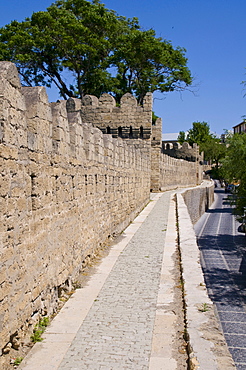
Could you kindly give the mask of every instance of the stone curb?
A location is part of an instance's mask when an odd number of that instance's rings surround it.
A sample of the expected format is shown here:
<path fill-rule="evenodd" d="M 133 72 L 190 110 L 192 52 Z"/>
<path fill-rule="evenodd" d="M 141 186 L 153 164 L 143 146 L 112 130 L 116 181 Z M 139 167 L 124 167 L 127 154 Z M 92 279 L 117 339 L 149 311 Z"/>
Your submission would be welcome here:
<path fill-rule="evenodd" d="M 177 193 L 177 207 L 179 231 L 179 238 L 181 258 L 182 273 L 184 288 L 184 298 L 186 309 L 186 322 L 189 346 L 190 364 L 191 369 L 213 370 L 217 370 L 216 359 L 212 351 L 213 343 L 204 338 L 201 328 L 208 320 L 206 313 L 201 311 L 205 305 L 212 305 L 212 303 L 208 296 L 200 263 L 200 256 L 195 234 L 185 202 L 181 194 Z"/>
<path fill-rule="evenodd" d="M 220 329 L 215 308 L 208 295 L 200 262 L 200 252 L 196 240 L 196 236 L 186 204 L 182 195 L 187 189 L 185 189 L 179 193 L 176 193 L 177 199 L 177 209 L 179 240 L 179 244 L 181 259 L 181 264 L 184 294 L 184 301 L 186 309 L 186 325 L 188 346 L 189 364 L 191 370 L 208 370 L 235 369 L 235 365 L 227 346 L 226 341 Z M 216 340 L 212 332 L 209 335 L 204 332 L 208 332 L 210 325 L 212 325 L 211 330 L 216 330 Z"/>

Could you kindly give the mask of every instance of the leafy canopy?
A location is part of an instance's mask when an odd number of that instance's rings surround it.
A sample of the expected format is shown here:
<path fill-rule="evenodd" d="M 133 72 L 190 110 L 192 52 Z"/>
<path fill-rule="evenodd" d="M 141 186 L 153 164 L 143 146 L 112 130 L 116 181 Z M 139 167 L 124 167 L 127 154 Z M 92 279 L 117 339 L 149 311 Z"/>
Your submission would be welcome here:
<path fill-rule="evenodd" d="M 222 165 L 224 177 L 229 183 L 236 182 L 240 184 L 237 190 L 236 205 L 236 210 L 239 215 L 244 215 L 244 207 L 246 207 L 246 173 L 245 169 L 246 157 L 246 133 L 242 133 L 240 134 L 235 134 L 227 139 L 228 147 L 227 154 L 223 161 L 222 160 Z"/>
<path fill-rule="evenodd" d="M 186 140 L 191 146 L 195 143 L 197 143 L 201 152 L 204 151 L 204 159 L 208 161 L 209 160 L 215 163 L 217 169 L 218 169 L 220 161 L 225 156 L 226 152 L 226 145 L 220 142 L 222 141 L 214 135 L 215 134 L 210 133 L 210 128 L 207 122 L 201 122 L 197 121 L 192 123 L 192 127 L 186 134 L 184 131 L 180 131 L 178 138 L 178 140 L 181 144 Z"/>
<path fill-rule="evenodd" d="M 118 100 L 124 93 L 129 92 L 135 95 L 140 103 L 147 92 L 153 92 L 157 90 L 164 92 L 183 89 L 192 83 L 192 79 L 185 56 L 185 50 L 179 47 L 174 49 L 170 42 L 156 37 L 154 30 L 141 31 L 137 18 L 127 19 L 108 9 L 97 0 L 91 2 L 86 0 L 58 0 L 44 11 L 37 12 L 22 22 L 14 21 L 0 29 L 0 60 L 6 60 L 16 63 L 23 84 L 28 86 L 39 85 L 45 85 L 49 87 L 54 83 L 63 98 L 74 97 L 81 97 L 85 94 L 93 94 L 98 96 L 105 92 L 111 93 Z"/>
<path fill-rule="evenodd" d="M 201 148 L 201 150 L 203 150 L 202 148 L 203 144 L 212 139 L 214 135 L 210 134 L 210 128 L 207 122 L 200 122 L 196 121 L 198 122 L 193 122 L 193 127 L 189 130 L 188 131 L 187 137 L 186 139 L 190 145 L 194 145 L 192 144 L 197 143 Z"/>

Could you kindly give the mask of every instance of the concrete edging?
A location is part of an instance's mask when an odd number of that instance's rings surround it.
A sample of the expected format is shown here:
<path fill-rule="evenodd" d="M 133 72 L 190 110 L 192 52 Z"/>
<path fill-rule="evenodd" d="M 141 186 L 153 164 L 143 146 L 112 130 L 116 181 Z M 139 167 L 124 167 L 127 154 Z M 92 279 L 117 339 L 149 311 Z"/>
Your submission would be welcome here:
<path fill-rule="evenodd" d="M 187 204 L 182 194 L 188 190 L 187 189 L 176 193 L 177 200 L 177 215 L 179 239 L 179 244 L 183 284 L 183 289 L 185 310 L 189 360 L 189 365 L 191 370 L 214 370 L 235 369 L 235 365 L 227 346 L 226 341 L 220 327 L 213 302 L 209 298 L 200 261 L 200 251 L 196 241 L 196 237 L 190 213 L 188 209 L 193 203 L 192 201 Z M 210 196 L 202 199 L 208 204 L 202 204 L 201 207 L 205 213 L 205 208 L 211 206 L 212 198 L 211 193 Z M 192 189 L 188 189 L 190 192 L 190 200 L 192 197 Z M 206 189 L 206 193 L 210 194 L 210 189 Z M 208 184 L 208 188 L 214 186 Z M 194 188 L 194 190 L 198 189 L 199 187 Z"/>
<path fill-rule="evenodd" d="M 208 319 L 205 312 L 202 312 L 203 307 L 207 307 L 204 305 L 212 305 L 212 303 L 208 296 L 200 263 L 200 256 L 198 247 L 196 242 L 196 238 L 192 223 L 184 200 L 181 194 L 177 193 L 177 210 L 179 230 L 179 240 L 181 257 L 182 275 L 184 287 L 184 298 L 186 309 L 186 321 L 189 347 L 190 365 L 191 369 L 215 370 L 217 368 L 215 355 L 212 351 L 213 343 L 203 337 L 201 326 L 208 322 Z"/>

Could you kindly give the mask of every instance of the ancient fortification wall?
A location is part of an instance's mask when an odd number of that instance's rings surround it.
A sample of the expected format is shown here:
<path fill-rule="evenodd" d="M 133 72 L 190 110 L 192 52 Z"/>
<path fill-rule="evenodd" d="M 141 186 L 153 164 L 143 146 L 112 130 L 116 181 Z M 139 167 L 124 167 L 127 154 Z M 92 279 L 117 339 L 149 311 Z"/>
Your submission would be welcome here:
<path fill-rule="evenodd" d="M 178 143 L 174 145 L 176 156 L 170 156 L 163 150 L 164 144 L 162 141 L 162 121 L 159 117 L 153 125 L 152 123 L 151 150 L 151 189 L 154 191 L 162 191 L 172 189 L 179 187 L 195 186 L 201 183 L 203 176 L 202 166 L 200 164 L 202 158 L 199 154 L 199 146 L 190 147 L 186 142 L 181 147 Z M 172 144 L 168 144 L 168 148 L 172 146 Z"/>
<path fill-rule="evenodd" d="M 197 185 L 201 183 L 202 179 L 202 166 L 200 166 L 198 162 L 188 162 L 184 160 L 180 159 L 173 158 L 161 153 L 160 156 L 160 188 L 162 191 L 174 188 L 174 184 L 176 184 L 176 187 L 187 187 Z"/>
<path fill-rule="evenodd" d="M 71 284 L 90 255 L 107 242 L 109 237 L 121 232 L 144 206 L 148 202 L 150 189 L 155 191 L 189 185 L 196 185 L 200 179 L 198 162 L 189 162 L 169 157 L 161 152 L 161 119 L 152 126 L 152 98 L 150 93 L 146 95 L 143 107 L 138 106 L 135 98 L 129 94 L 123 95 L 120 106 L 116 106 L 114 99 L 106 93 L 100 99 L 87 95 L 83 100 L 71 99 L 54 103 L 48 103 L 45 87 L 21 87 L 16 67 L 9 62 L 0 62 L 0 210 L 1 263 L 0 278 L 0 349 L 10 342 L 17 349 L 23 332 L 27 331 L 42 315 L 50 315 L 56 308 L 59 296 L 63 290 L 71 289 Z"/>
<path fill-rule="evenodd" d="M 199 148 L 197 144 L 194 144 L 192 148 L 186 141 L 182 145 L 178 143 L 172 143 L 162 142 L 162 153 L 166 154 L 169 156 L 179 159 L 183 159 L 189 161 L 196 162 L 198 158 L 198 160 L 203 161 L 203 156 L 199 156 Z"/>
<path fill-rule="evenodd" d="M 70 101 L 68 113 L 65 101 L 49 104 L 47 98 L 46 91 L 44 87 L 21 88 L 15 65 L 8 63 L 0 63 L 0 164 L 1 168 L 0 189 L 1 264 L 0 279 L 1 294 L 0 319 L 0 344 L 1 348 L 12 338 L 12 343 L 18 346 L 19 329 L 30 326 L 40 314 L 51 314 L 58 299 L 59 292 L 65 284 L 69 287 L 81 268 L 86 257 L 92 254 L 113 235 L 123 230 L 149 200 L 150 172 L 149 143 L 139 139 L 128 142 L 105 135 L 98 129 L 81 121 L 80 111 L 76 111 L 77 101 Z"/>
<path fill-rule="evenodd" d="M 199 219 L 208 209 L 212 204 L 214 200 L 214 185 L 213 181 L 210 181 L 206 180 L 199 186 L 195 188 L 191 189 L 185 190 L 182 194 L 190 216 L 192 224 L 195 224 Z"/>
<path fill-rule="evenodd" d="M 151 135 L 152 117 L 152 93 L 147 93 L 144 99 L 143 107 L 139 106 L 135 97 L 128 93 L 121 98 L 120 106 L 116 106 L 115 98 L 108 94 L 103 94 L 99 99 L 94 96 L 86 95 L 82 100 L 81 114 L 83 122 L 89 122 L 94 126 L 100 128 L 104 134 L 112 134 L 113 137 L 121 137 L 125 139 L 135 139 L 140 138 L 145 140 L 149 140 Z"/>

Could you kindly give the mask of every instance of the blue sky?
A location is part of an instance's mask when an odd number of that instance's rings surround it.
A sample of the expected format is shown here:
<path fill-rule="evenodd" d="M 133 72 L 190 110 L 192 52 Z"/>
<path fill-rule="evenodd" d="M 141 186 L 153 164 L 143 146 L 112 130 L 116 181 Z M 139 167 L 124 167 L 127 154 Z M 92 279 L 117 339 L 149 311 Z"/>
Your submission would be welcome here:
<path fill-rule="evenodd" d="M 187 50 L 188 65 L 194 77 L 194 93 L 187 91 L 182 93 L 174 92 L 164 95 L 156 93 L 154 101 L 154 112 L 163 119 L 163 133 L 177 132 L 191 128 L 194 121 L 207 121 L 212 131 L 219 135 L 226 129 L 230 129 L 242 120 L 242 116 L 246 115 L 246 100 L 244 86 L 240 83 L 246 79 L 246 35 L 245 26 L 246 0 L 123 0 L 104 0 L 103 2 L 107 8 L 115 10 L 119 14 L 128 17 L 137 17 L 143 29 L 153 28 L 157 35 L 172 42 L 174 47 L 181 46 Z M 53 1 L 45 0 L 10 0 L 0 2 L 0 27 L 15 19 L 19 21 L 23 20 L 33 12 L 46 9 Z M 51 101 L 55 101 L 59 97 L 52 91 L 49 95 Z"/>

